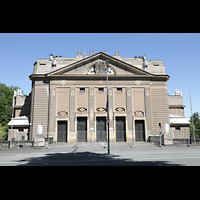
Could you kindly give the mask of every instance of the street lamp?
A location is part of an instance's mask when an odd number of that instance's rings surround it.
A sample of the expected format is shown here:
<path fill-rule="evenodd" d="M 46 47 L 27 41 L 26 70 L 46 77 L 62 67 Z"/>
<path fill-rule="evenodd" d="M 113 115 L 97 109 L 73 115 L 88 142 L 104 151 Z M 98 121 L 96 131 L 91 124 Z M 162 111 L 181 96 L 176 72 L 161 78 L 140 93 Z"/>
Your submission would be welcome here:
<path fill-rule="evenodd" d="M 193 141 L 195 144 L 196 142 L 195 135 L 194 126 L 194 122 L 193 115 L 192 106 L 191 93 L 189 92 L 190 97 L 190 101 L 191 113 L 192 122 L 193 128 L 193 138 L 194 136 Z"/>
<path fill-rule="evenodd" d="M 106 105 L 107 117 L 107 124 L 108 138 L 108 155 L 110 155 L 110 144 L 109 129 L 109 121 L 110 123 L 109 114 L 109 104 L 108 89 L 108 67 L 109 61 L 107 58 L 106 63 L 106 67 L 107 81 L 107 101 Z"/>
<path fill-rule="evenodd" d="M 13 128 L 13 124 L 14 110 L 15 98 L 17 95 L 17 91 L 14 90 L 13 98 L 12 111 L 12 115 L 11 128 L 11 135 L 10 148 L 11 150 L 12 142 L 12 138 Z"/>
<path fill-rule="evenodd" d="M 159 139 L 160 143 L 159 141 L 159 147 L 162 147 L 161 134 L 161 123 L 159 123 Z"/>

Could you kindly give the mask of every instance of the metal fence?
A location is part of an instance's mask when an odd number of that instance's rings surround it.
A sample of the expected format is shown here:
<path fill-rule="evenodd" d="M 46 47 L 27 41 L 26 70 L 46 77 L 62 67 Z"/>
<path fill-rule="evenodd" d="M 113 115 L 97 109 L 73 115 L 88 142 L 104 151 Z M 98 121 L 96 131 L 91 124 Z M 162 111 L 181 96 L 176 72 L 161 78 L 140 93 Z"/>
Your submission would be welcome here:
<path fill-rule="evenodd" d="M 89 146 L 96 145 L 100 145 L 105 148 L 106 146 L 107 148 L 107 132 L 105 131 L 96 131 L 98 132 L 92 131 L 88 131 L 90 132 L 84 131 L 77 131 L 76 134 L 76 148 L 79 148 L 77 147 L 85 142 L 89 143 L 91 145 Z"/>
<path fill-rule="evenodd" d="M 12 134 L 12 140 L 8 137 L 8 133 L 0 133 L 0 149 L 11 148 L 18 148 L 16 149 L 23 147 L 23 148 L 26 147 L 34 147 L 36 145 L 36 141 L 32 139 L 29 139 L 27 134 L 29 133 L 21 132 L 17 132 L 16 134 L 16 132 Z M 10 137 L 10 132 L 9 135 Z"/>
<path fill-rule="evenodd" d="M 85 142 L 92 146 L 92 145 L 104 147 L 104 148 L 108 146 L 108 138 L 107 131 L 77 131 L 75 134 L 77 139 L 75 140 L 76 146 L 77 147 Z M 134 136 L 134 131 L 116 131 L 110 130 L 110 143 L 122 143 L 126 144 L 131 147 L 134 146 L 135 139 Z M 145 135 L 144 131 L 143 133 L 142 131 L 142 135 Z M 145 138 L 142 140 L 140 141 L 145 141 Z"/>
<path fill-rule="evenodd" d="M 193 130 L 195 131 L 190 131 L 191 135 L 190 133 L 190 143 L 193 144 L 200 145 L 200 130 Z"/>
<path fill-rule="evenodd" d="M 44 146 L 51 144 L 55 141 L 60 142 L 66 143 L 71 146 L 77 147 L 82 144 L 87 143 L 87 145 L 95 145 L 103 147 L 107 147 L 107 131 L 76 131 L 78 132 L 70 133 L 74 136 L 69 136 L 68 133 L 62 133 L 60 137 L 60 141 L 58 141 L 58 133 L 43 133 L 40 137 L 37 133 L 33 133 L 27 132 L 25 138 L 23 133 L 15 133 L 15 138 L 12 139 L 12 142 L 4 139 L 8 135 L 4 133 L 0 133 L 0 148 L 10 148 L 12 144 L 12 148 L 23 147 L 28 147 L 37 146 L 39 142 L 38 142 L 37 138 L 42 138 L 44 142 L 41 144 Z M 137 142 L 144 141 L 158 145 L 169 145 L 167 144 L 174 145 L 200 145 L 200 130 L 194 132 L 195 134 L 192 133 L 188 130 L 170 130 L 169 134 L 164 134 L 162 131 L 160 135 L 159 130 L 153 131 L 115 131 L 111 130 L 110 133 L 110 142 L 124 142 L 129 146 L 133 147 Z M 53 137 L 53 135 L 57 135 L 57 138 Z"/>
<path fill-rule="evenodd" d="M 80 146 L 84 146 L 87 141 L 87 145 L 94 146 L 98 146 L 103 148 L 107 148 L 108 146 L 108 138 L 107 131 L 77 131 L 75 134 L 77 139 L 75 139 L 75 143 L 74 147 L 77 148 Z M 131 147 L 134 145 L 133 131 L 118 131 L 113 132 L 113 130 L 110 130 L 110 143 L 120 143 L 128 146 Z"/>
<path fill-rule="evenodd" d="M 17 141 L 13 140 L 12 142 L 9 140 L 10 141 L 6 140 L 1 140 L 0 143 L 0 149 L 3 149 L 10 148 L 8 149 L 13 148 L 19 148 L 24 147 L 22 148 L 27 147 L 34 147 L 34 140 L 23 140 Z"/>

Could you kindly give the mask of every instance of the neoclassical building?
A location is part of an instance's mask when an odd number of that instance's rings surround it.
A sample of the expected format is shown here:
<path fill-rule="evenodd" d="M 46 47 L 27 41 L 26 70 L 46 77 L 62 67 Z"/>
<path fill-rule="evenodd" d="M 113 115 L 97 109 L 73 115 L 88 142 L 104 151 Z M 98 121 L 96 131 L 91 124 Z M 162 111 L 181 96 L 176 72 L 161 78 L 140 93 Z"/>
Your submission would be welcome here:
<path fill-rule="evenodd" d="M 55 142 L 74 142 L 78 139 L 79 142 L 97 141 L 105 141 L 107 129 L 107 111 L 106 102 L 107 98 L 106 71 L 106 60 L 109 60 L 108 69 L 108 87 L 109 105 L 110 127 L 109 129 L 111 142 L 116 142 L 123 141 L 128 142 L 132 140 L 137 141 L 147 141 L 149 136 L 158 135 L 159 127 L 159 122 L 161 125 L 161 130 L 164 134 L 164 124 L 170 124 L 172 130 L 188 129 L 189 123 L 184 116 L 184 108 L 182 98 L 182 94 L 178 93 L 172 97 L 168 95 L 167 86 L 167 82 L 170 77 L 166 73 L 164 63 L 160 60 L 146 60 L 146 56 L 129 58 L 121 58 L 119 51 L 112 56 L 104 52 L 95 53 L 90 51 L 90 55 L 82 55 L 82 52 L 77 52 L 76 57 L 60 57 L 50 54 L 48 59 L 38 59 L 34 64 L 33 73 L 29 76 L 32 83 L 32 91 L 27 98 L 23 100 L 25 104 L 21 103 L 21 111 L 23 111 L 23 105 L 29 106 L 29 114 L 26 107 L 26 116 L 19 112 L 20 107 L 15 104 L 15 120 L 24 120 L 29 121 L 24 131 L 26 139 L 34 139 L 37 135 L 38 129 L 38 125 L 42 125 L 42 133 L 45 138 L 50 137 Z M 20 126 L 15 125 L 14 128 L 16 133 Z M 179 116 L 183 117 L 178 121 L 173 119 Z M 11 122 L 7 125 L 11 128 Z M 16 99 L 21 98 L 17 95 Z"/>

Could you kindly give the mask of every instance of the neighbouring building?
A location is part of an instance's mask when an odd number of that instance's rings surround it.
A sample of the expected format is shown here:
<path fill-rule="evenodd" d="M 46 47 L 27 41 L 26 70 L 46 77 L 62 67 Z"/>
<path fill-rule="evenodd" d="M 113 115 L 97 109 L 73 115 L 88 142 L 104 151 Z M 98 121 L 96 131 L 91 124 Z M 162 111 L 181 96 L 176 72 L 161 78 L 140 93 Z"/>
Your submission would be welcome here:
<path fill-rule="evenodd" d="M 29 96 L 17 95 L 15 98 L 15 118 L 9 122 L 9 141 L 11 138 L 11 125 L 13 125 L 13 138 L 17 139 L 17 133 L 20 131 L 22 139 L 29 140 L 36 138 L 38 130 L 38 125 L 42 125 L 42 133 L 44 138 L 52 138 L 54 142 L 76 142 L 77 138 L 79 142 L 97 141 L 105 141 L 107 129 L 106 123 L 107 117 L 106 102 L 107 98 L 106 71 L 106 60 L 109 60 L 108 69 L 108 88 L 109 104 L 110 126 L 110 138 L 111 142 L 117 142 L 122 141 L 129 142 L 133 139 L 135 141 L 148 141 L 149 136 L 155 136 L 159 134 L 159 122 L 161 125 L 161 130 L 164 134 L 164 124 L 169 124 L 171 130 L 167 137 L 174 138 L 184 138 L 186 134 L 182 134 L 182 130 L 189 131 L 189 123 L 184 114 L 184 109 L 182 93 L 176 89 L 175 95 L 168 95 L 167 82 L 170 77 L 166 73 L 165 66 L 161 60 L 146 60 L 146 56 L 129 58 L 122 58 L 119 52 L 115 52 L 115 55 L 111 56 L 104 52 L 95 53 L 90 51 L 90 55 L 82 55 L 82 52 L 77 52 L 77 56 L 73 58 L 49 55 L 48 59 L 38 59 L 34 64 L 33 73 L 29 76 L 32 83 L 32 90 Z"/>
<path fill-rule="evenodd" d="M 178 90 L 175 90 L 175 95 L 170 95 L 168 96 L 169 106 L 169 117 L 170 129 L 170 133 L 173 135 L 170 137 L 178 139 L 184 138 L 188 138 L 189 132 L 189 127 L 190 123 L 184 115 L 184 109 L 185 107 L 183 103 L 183 99 L 182 92 Z"/>

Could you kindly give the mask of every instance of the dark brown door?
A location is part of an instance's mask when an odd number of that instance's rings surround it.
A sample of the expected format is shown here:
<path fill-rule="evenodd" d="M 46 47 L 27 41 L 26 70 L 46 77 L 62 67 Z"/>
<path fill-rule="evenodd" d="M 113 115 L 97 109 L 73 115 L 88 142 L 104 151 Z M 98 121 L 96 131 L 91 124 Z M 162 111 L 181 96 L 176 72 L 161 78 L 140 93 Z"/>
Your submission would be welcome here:
<path fill-rule="evenodd" d="M 77 134 L 78 142 L 87 142 L 87 117 L 78 117 L 77 120 Z"/>
<path fill-rule="evenodd" d="M 144 124 L 144 120 L 136 120 L 135 123 L 135 135 L 136 141 L 145 141 L 145 131 Z"/>
<path fill-rule="evenodd" d="M 57 142 L 67 142 L 67 121 L 58 121 L 57 124 Z"/>
<path fill-rule="evenodd" d="M 125 121 L 125 117 L 116 117 L 116 141 L 126 141 L 126 136 Z"/>
<path fill-rule="evenodd" d="M 96 120 L 96 131 L 97 129 L 96 136 L 96 141 L 101 141 L 105 142 L 106 140 L 106 117 L 97 117 Z"/>

